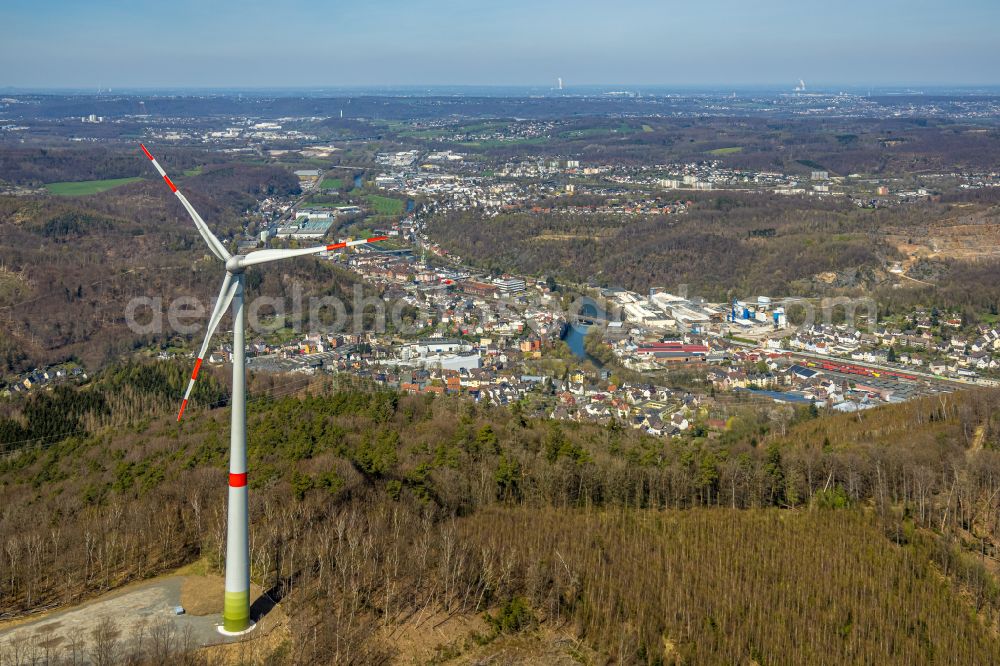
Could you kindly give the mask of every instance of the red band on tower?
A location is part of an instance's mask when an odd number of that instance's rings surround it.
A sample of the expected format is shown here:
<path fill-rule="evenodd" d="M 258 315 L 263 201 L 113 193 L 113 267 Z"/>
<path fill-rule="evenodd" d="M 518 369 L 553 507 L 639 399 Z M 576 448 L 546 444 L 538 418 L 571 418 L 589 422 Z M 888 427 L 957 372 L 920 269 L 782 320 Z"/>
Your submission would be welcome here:
<path fill-rule="evenodd" d="M 235 474 L 237 473 L 229 473 L 229 487 L 243 487 L 247 485 L 247 474 L 245 473 Z"/>

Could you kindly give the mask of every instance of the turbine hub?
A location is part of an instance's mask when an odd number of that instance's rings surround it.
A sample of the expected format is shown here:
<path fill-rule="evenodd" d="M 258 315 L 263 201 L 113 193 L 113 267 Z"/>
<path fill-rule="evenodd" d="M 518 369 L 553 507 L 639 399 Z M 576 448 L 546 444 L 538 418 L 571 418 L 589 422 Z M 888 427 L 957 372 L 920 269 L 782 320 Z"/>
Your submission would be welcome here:
<path fill-rule="evenodd" d="M 226 268 L 229 273 L 236 275 L 243 273 L 245 269 L 241 261 L 245 258 L 244 255 L 236 255 L 229 258 L 226 262 Z"/>

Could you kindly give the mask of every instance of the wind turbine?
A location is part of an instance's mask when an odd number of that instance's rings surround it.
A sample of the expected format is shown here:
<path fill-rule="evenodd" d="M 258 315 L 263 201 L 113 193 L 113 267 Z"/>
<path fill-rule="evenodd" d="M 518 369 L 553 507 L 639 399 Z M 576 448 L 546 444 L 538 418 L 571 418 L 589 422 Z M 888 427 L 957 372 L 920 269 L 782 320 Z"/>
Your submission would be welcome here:
<path fill-rule="evenodd" d="M 181 420 L 212 337 L 227 308 L 232 304 L 233 318 L 233 370 L 231 410 L 231 437 L 229 471 L 227 530 L 223 624 L 218 630 L 225 635 L 239 635 L 251 629 L 246 450 L 245 334 L 244 301 L 244 271 L 249 266 L 387 240 L 387 236 L 382 236 L 299 249 L 266 249 L 243 255 L 231 255 L 172 181 L 144 145 L 140 144 L 142 150 L 187 211 L 212 254 L 224 263 L 226 272 L 208 327 L 177 417 Z"/>

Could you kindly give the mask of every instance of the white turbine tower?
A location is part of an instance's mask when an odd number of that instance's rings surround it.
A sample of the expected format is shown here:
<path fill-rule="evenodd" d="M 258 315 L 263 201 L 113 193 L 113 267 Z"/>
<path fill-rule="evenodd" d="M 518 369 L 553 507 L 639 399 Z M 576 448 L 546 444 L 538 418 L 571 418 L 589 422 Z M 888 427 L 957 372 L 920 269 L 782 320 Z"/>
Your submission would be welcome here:
<path fill-rule="evenodd" d="M 181 419 L 212 337 L 229 305 L 233 306 L 233 370 L 231 410 L 231 445 L 230 449 L 224 605 L 222 634 L 237 635 L 251 629 L 246 450 L 245 334 L 244 302 L 244 271 L 246 267 L 287 258 L 302 256 L 385 240 L 387 236 L 382 236 L 299 249 L 273 249 L 256 251 L 247 255 L 231 255 L 172 181 L 145 146 L 140 144 L 142 150 L 187 211 L 213 255 L 225 264 L 226 271 L 217 301 L 210 317 L 208 327 L 177 417 Z"/>

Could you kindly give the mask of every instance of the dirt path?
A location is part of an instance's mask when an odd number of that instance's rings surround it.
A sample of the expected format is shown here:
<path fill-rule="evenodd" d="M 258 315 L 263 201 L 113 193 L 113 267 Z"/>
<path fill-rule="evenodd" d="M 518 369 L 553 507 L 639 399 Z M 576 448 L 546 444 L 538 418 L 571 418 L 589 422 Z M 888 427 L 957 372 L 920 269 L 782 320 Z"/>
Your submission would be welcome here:
<path fill-rule="evenodd" d="M 982 450 L 986 432 L 986 424 L 981 424 L 976 429 L 970 448 L 969 453 L 972 454 Z"/>

